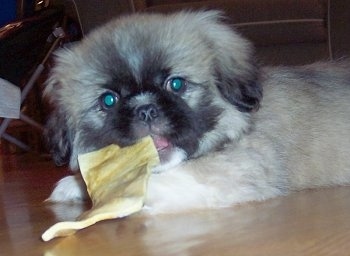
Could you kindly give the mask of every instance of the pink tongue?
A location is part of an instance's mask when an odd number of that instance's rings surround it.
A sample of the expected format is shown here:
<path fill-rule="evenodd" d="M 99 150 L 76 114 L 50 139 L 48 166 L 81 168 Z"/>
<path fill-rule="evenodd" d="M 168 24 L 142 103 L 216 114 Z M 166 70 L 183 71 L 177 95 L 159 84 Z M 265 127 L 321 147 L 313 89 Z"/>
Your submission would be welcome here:
<path fill-rule="evenodd" d="M 154 136 L 153 139 L 155 145 L 157 150 L 158 150 L 158 151 L 163 149 L 169 146 L 169 144 L 168 140 L 162 137 Z"/>

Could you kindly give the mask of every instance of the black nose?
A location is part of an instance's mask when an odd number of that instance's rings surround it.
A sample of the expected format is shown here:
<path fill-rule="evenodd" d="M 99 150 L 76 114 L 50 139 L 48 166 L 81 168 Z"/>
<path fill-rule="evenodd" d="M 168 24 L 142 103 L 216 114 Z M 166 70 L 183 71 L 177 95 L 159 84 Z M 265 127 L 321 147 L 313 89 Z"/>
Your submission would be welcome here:
<path fill-rule="evenodd" d="M 146 104 L 148 105 L 143 105 L 137 108 L 136 111 L 137 116 L 141 121 L 150 122 L 156 118 L 158 117 L 158 111 L 157 107 L 153 104 Z"/>

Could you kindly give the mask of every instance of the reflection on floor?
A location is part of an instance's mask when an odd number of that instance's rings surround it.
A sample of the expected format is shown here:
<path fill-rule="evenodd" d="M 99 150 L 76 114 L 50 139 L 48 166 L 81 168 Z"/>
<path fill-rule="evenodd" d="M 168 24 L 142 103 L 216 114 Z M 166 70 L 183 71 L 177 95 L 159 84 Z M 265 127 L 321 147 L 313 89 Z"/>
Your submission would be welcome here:
<path fill-rule="evenodd" d="M 350 187 L 343 187 L 303 191 L 264 202 L 244 204 L 230 208 L 159 216 L 147 216 L 141 213 L 122 219 L 101 222 L 66 238 L 59 238 L 46 243 L 40 240 L 40 236 L 49 227 L 60 220 L 72 220 L 90 206 L 83 204 L 61 204 L 51 205 L 43 203 L 50 193 L 56 181 L 69 173 L 66 167 L 55 167 L 49 157 L 32 154 L 17 154 L 15 155 L 0 155 L 0 255 L 45 255 L 49 256 L 74 255 L 129 255 L 234 255 L 348 255 L 350 250 Z"/>

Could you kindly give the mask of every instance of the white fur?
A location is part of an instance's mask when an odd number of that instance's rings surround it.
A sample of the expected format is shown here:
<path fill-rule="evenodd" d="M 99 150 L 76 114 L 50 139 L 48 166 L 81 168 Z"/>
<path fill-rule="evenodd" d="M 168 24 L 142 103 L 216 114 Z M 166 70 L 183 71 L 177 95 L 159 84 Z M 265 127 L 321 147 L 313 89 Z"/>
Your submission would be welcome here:
<path fill-rule="evenodd" d="M 61 179 L 56 185 L 53 191 L 47 201 L 54 202 L 80 202 L 88 198 L 86 188 L 82 179 L 80 175 L 74 175 L 70 176 L 67 176 Z"/>
<path fill-rule="evenodd" d="M 175 166 L 179 164 L 184 161 L 187 157 L 187 155 L 185 151 L 179 148 L 175 148 L 172 152 L 170 157 L 169 155 L 170 160 L 165 163 L 160 165 L 156 167 L 151 171 L 154 173 L 158 173 L 166 171 Z"/>
<path fill-rule="evenodd" d="M 178 168 L 176 168 L 165 172 L 151 175 L 148 186 L 145 208 L 148 213 L 155 214 L 182 211 L 190 209 L 203 208 L 207 207 L 211 205 L 210 201 L 213 197 L 213 190 L 202 184 L 198 183 L 191 174 L 185 172 Z"/>

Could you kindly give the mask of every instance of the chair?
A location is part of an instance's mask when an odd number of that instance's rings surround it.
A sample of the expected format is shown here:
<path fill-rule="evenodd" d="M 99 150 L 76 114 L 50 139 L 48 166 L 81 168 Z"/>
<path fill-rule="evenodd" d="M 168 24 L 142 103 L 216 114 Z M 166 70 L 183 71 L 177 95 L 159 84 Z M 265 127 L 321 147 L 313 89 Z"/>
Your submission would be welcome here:
<path fill-rule="evenodd" d="M 23 102 L 33 87 L 38 78 L 45 68 L 45 64 L 52 53 L 64 36 L 64 32 L 61 27 L 57 27 L 53 29 L 53 30 L 48 39 L 48 40 L 54 38 L 52 41 L 50 46 L 41 62 L 36 66 L 35 70 L 31 75 L 29 79 L 24 86 L 22 90 L 17 86 L 12 83 L 6 79 L 0 78 L 0 115 L 3 119 L 0 126 L 0 138 L 8 141 L 16 145 L 20 148 L 29 151 L 30 147 L 23 142 L 5 132 L 12 120 L 19 119 L 24 122 L 41 131 L 43 130 L 42 125 L 32 119 L 20 111 Z"/>
<path fill-rule="evenodd" d="M 21 93 L 20 89 L 11 83 L 5 80 L 0 78 L 0 117 L 11 118 L 19 118 L 20 114 L 20 103 Z"/>

